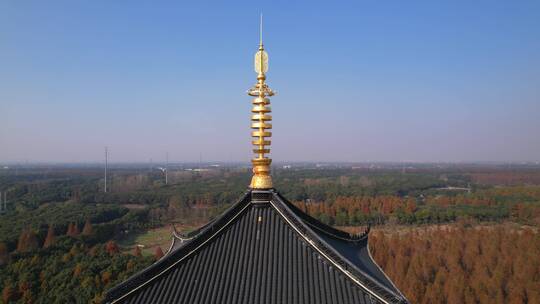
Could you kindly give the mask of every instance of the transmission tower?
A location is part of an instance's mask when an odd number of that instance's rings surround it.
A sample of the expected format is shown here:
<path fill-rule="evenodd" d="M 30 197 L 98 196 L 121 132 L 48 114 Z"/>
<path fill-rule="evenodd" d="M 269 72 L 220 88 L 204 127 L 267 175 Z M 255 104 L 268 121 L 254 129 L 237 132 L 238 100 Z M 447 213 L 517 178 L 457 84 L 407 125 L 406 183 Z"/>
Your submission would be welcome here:
<path fill-rule="evenodd" d="M 169 155 L 167 151 L 166 155 L 166 159 L 165 172 L 165 184 L 168 185 L 168 163 Z"/>
<path fill-rule="evenodd" d="M 108 147 L 105 147 L 105 161 L 104 178 L 104 192 L 107 193 L 107 179 L 108 161 Z"/>

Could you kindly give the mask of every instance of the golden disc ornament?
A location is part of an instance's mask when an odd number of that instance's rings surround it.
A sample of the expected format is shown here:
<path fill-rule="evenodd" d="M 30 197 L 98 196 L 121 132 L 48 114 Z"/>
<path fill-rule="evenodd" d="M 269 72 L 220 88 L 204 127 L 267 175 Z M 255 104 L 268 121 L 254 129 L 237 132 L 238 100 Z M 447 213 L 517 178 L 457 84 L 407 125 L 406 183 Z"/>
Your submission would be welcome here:
<path fill-rule="evenodd" d="M 259 50 L 255 55 L 254 66 L 255 72 L 259 74 L 268 72 L 268 56 L 267 52 L 263 50 Z"/>

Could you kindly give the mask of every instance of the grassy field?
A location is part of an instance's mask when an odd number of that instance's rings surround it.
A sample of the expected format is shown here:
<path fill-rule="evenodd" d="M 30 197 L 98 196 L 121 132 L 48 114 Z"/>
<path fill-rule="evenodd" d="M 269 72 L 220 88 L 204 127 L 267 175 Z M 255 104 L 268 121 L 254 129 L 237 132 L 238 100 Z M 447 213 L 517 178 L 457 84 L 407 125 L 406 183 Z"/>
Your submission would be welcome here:
<path fill-rule="evenodd" d="M 172 237 L 172 227 L 162 227 L 158 228 L 149 230 L 144 233 L 140 234 L 131 234 L 122 240 L 119 244 L 123 252 L 133 252 L 135 247 L 136 246 L 140 246 L 142 250 L 142 254 L 146 256 L 149 255 L 153 255 L 158 245 L 163 250 L 164 254 L 169 247 L 171 243 Z"/>
<path fill-rule="evenodd" d="M 129 253 L 134 251 L 135 246 L 140 246 L 144 256 L 153 255 L 159 245 L 165 254 L 172 242 L 172 226 L 165 226 L 159 228 L 151 229 L 143 233 L 134 233 L 129 235 L 120 241 L 119 244 L 123 252 Z M 176 229 L 180 232 L 189 232 L 201 226 L 184 226 L 176 225 Z"/>

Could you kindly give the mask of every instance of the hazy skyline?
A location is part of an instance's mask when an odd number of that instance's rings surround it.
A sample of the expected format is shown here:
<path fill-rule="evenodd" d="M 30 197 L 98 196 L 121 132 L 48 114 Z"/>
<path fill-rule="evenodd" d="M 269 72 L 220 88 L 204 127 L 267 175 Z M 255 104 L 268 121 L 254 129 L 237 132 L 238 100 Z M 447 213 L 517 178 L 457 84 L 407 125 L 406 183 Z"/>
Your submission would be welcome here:
<path fill-rule="evenodd" d="M 257 48 L 259 12 L 265 15 L 265 44 L 270 58 L 268 84 L 279 93 L 272 99 L 273 120 L 272 159 L 283 161 L 540 161 L 540 1 L 479 1 L 419 2 L 301 2 L 279 1 L 270 3 L 238 2 L 197 2 L 181 4 L 167 1 L 142 2 L 0 1 L 0 162 L 96 162 L 102 160 L 104 147 L 109 146 L 112 162 L 163 161 L 167 151 L 172 161 L 198 161 L 200 156 L 206 161 L 248 161 L 251 157 L 249 118 L 252 99 L 244 93 L 257 80 L 251 62 Z"/>

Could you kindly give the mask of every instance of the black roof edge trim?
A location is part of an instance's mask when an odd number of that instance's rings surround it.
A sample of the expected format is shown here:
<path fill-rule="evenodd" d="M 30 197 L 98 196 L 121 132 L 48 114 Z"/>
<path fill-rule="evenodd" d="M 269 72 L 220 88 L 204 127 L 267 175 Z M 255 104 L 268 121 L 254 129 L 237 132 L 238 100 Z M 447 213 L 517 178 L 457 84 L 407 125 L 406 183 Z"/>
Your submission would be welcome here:
<path fill-rule="evenodd" d="M 184 233 L 178 231 L 174 225 L 175 224 L 171 224 L 173 228 L 173 236 L 176 238 L 184 241 L 189 240 L 193 238 L 199 234 L 207 227 L 213 224 L 217 218 L 214 218 L 207 223 L 197 228 L 192 231 Z"/>
<path fill-rule="evenodd" d="M 363 233 L 357 234 L 353 234 L 337 229 L 322 222 L 309 215 L 296 206 L 290 202 L 278 192 L 274 191 L 275 195 L 276 195 L 299 217 L 303 220 L 310 226 L 328 235 L 345 241 L 352 242 L 360 242 L 366 239 L 370 231 L 370 226 L 369 224 Z"/>
<path fill-rule="evenodd" d="M 153 279 L 169 267 L 173 265 L 176 261 L 175 257 L 187 255 L 191 251 L 201 244 L 205 242 L 207 238 L 212 236 L 215 231 L 219 229 L 218 227 L 225 224 L 248 204 L 251 202 L 251 190 L 247 190 L 239 200 L 213 221 L 212 225 L 205 225 L 198 235 L 200 236 L 188 242 L 183 246 L 173 251 L 151 265 L 135 274 L 123 282 L 107 291 L 105 297 L 105 303 L 110 303 L 122 297 L 129 292 L 134 289 Z"/>

